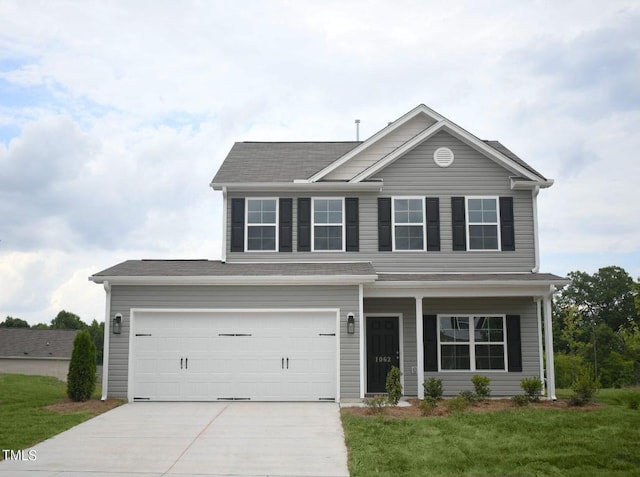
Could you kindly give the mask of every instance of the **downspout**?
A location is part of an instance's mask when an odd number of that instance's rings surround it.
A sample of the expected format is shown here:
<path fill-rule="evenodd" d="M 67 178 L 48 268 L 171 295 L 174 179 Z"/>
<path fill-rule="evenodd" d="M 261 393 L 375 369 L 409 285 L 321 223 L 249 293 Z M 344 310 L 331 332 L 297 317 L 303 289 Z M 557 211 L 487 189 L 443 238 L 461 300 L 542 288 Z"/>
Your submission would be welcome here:
<path fill-rule="evenodd" d="M 221 259 L 222 263 L 226 263 L 226 249 L 227 227 L 227 186 L 222 187 L 223 200 L 222 221 L 223 222 L 222 227 L 222 238 L 221 242 L 222 246 L 221 255 Z"/>
<path fill-rule="evenodd" d="M 534 268 L 532 269 L 532 273 L 538 273 L 540 266 L 539 248 L 538 225 L 538 217 L 537 198 L 540 190 L 540 186 L 536 186 L 532 191 L 532 197 L 533 217 L 534 239 Z"/>
<path fill-rule="evenodd" d="M 546 361 L 547 367 L 546 371 L 547 381 L 547 398 L 554 401 L 557 400 L 556 395 L 555 380 L 554 357 L 553 341 L 552 320 L 552 297 L 555 290 L 555 286 L 551 284 L 548 296 L 545 296 L 543 300 L 544 306 L 545 342 Z"/>
<path fill-rule="evenodd" d="M 105 318 L 104 334 L 103 365 L 102 388 L 102 395 L 101 400 L 104 401 L 107 399 L 108 383 L 109 358 L 110 336 L 110 326 L 111 296 L 111 287 L 109 281 L 104 281 L 103 285 L 106 293 Z"/>
<path fill-rule="evenodd" d="M 542 395 L 545 395 L 546 391 L 544 364 L 544 352 L 543 348 L 542 325 L 542 306 L 543 306 L 541 298 L 536 298 L 537 324 L 538 338 L 540 378 L 542 385 Z"/>

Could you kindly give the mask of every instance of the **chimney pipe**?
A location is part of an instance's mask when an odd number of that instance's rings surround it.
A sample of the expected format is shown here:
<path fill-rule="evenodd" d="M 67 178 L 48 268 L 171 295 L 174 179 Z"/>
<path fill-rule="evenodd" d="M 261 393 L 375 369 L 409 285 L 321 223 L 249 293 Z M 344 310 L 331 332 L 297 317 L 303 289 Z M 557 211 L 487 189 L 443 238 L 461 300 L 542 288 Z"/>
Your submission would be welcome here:
<path fill-rule="evenodd" d="M 359 141 L 359 127 L 360 121 L 359 119 L 355 119 L 356 129 L 356 141 Z"/>

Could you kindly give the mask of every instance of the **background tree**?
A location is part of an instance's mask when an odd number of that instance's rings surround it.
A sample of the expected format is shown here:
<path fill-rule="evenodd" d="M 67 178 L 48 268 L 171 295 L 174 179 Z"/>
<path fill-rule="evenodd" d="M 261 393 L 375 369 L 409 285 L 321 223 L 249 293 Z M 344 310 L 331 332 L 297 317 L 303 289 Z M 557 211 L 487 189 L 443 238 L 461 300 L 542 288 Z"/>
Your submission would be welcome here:
<path fill-rule="evenodd" d="M 586 363 L 590 363 L 596 377 L 600 378 L 604 387 L 621 386 L 639 382 L 640 372 L 636 351 L 636 343 L 640 344 L 638 294 L 640 287 L 623 268 L 615 266 L 601 268 L 592 275 L 579 271 L 569 273 L 572 283 L 557 294 L 554 312 L 553 330 L 555 347 L 558 352 L 558 363 L 557 370 L 562 382 L 572 381 Z"/>
<path fill-rule="evenodd" d="M 87 324 L 83 322 L 79 316 L 73 313 L 69 312 L 65 310 L 61 310 L 57 315 L 51 322 L 51 329 L 74 329 L 83 330 L 87 328 Z"/>
<path fill-rule="evenodd" d="M 103 364 L 104 333 L 104 322 L 99 323 L 94 319 L 91 323 L 87 329 L 91 337 L 96 349 L 97 364 Z"/>
<path fill-rule="evenodd" d="M 0 328 L 30 328 L 28 322 L 19 318 L 14 318 L 8 315 L 3 322 L 0 322 Z"/>
<path fill-rule="evenodd" d="M 96 383 L 96 349 L 88 330 L 84 330 L 77 334 L 74 340 L 74 346 L 67 376 L 67 393 L 70 398 L 75 401 L 84 401 L 89 400 L 95 389 Z"/>

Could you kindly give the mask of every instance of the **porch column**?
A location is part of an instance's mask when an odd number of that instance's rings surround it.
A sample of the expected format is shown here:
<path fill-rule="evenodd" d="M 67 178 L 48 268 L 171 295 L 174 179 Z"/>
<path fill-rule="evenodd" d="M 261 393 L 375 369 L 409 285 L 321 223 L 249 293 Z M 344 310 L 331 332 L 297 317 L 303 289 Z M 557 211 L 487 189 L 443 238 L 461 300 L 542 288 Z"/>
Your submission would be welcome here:
<path fill-rule="evenodd" d="M 543 298 L 544 308 L 544 325 L 545 343 L 546 361 L 547 367 L 546 371 L 547 381 L 547 398 L 550 400 L 556 400 L 555 376 L 554 365 L 553 337 L 552 328 L 552 310 L 551 301 L 553 290 L 556 288 L 552 286 L 549 294 Z"/>
<path fill-rule="evenodd" d="M 546 395 L 545 373 L 544 368 L 544 353 L 542 331 L 542 308 L 543 304 L 542 302 L 542 298 L 535 298 L 536 307 L 537 325 L 538 342 L 539 358 L 539 375 L 542 385 L 542 395 Z"/>
<path fill-rule="evenodd" d="M 365 357 L 364 334 L 364 307 L 363 284 L 359 284 L 359 316 L 358 320 L 359 328 L 358 332 L 360 364 L 360 398 L 365 399 Z"/>
<path fill-rule="evenodd" d="M 417 352 L 417 374 L 418 398 L 424 398 L 424 389 L 423 385 L 424 379 L 424 354 L 423 331 L 423 296 L 415 296 L 416 306 L 416 330 Z"/>

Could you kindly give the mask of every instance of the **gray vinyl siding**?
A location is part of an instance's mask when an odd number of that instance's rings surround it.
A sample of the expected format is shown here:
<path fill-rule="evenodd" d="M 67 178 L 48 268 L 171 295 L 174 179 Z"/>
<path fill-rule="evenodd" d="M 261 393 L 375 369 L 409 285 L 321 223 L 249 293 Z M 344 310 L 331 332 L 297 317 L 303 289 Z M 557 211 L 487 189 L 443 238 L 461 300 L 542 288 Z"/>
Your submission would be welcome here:
<path fill-rule="evenodd" d="M 111 320 L 118 312 L 123 315 L 122 333 L 118 335 L 110 334 L 109 361 L 108 396 L 122 398 L 127 398 L 130 308 L 193 308 L 197 309 L 240 308 L 272 309 L 277 308 L 340 308 L 340 395 L 342 399 L 351 399 L 360 397 L 359 312 L 359 295 L 358 286 L 113 286 L 111 293 Z M 356 319 L 355 334 L 349 336 L 346 332 L 347 313 L 353 313 Z"/>
<path fill-rule="evenodd" d="M 530 298 L 477 298 L 457 299 L 423 299 L 423 314 L 491 314 L 520 315 L 521 332 L 522 372 L 489 372 L 485 371 L 469 372 L 425 372 L 425 380 L 433 376 L 443 380 L 444 396 L 452 396 L 464 390 L 474 390 L 470 378 L 476 374 L 487 376 L 491 378 L 491 390 L 493 396 L 511 396 L 521 393 L 520 380 L 525 377 L 540 376 L 539 346 L 536 303 Z"/>
<path fill-rule="evenodd" d="M 348 194 L 347 197 L 359 197 L 360 229 L 360 252 L 297 252 L 297 197 L 309 197 L 336 196 L 336 194 L 280 194 L 293 199 L 293 252 L 230 252 L 230 199 L 234 197 L 246 197 L 273 196 L 273 193 L 229 193 L 227 212 L 227 262 L 289 261 L 371 261 L 378 272 L 424 273 L 453 272 L 529 272 L 535 265 L 533 214 L 532 196 L 530 191 L 514 191 L 510 189 L 510 177 L 512 173 L 447 133 L 440 132 L 378 173 L 375 178 L 383 179 L 384 187 L 381 193 Z M 497 251 L 452 251 L 451 197 L 471 195 L 513 196 L 516 251 L 507 252 Z M 378 252 L 377 197 L 409 196 L 436 197 L 440 199 L 441 252 Z M 455 156 L 454 164 L 447 168 L 441 168 L 433 162 L 433 153 L 437 147 L 450 147 Z"/>
<path fill-rule="evenodd" d="M 349 180 L 356 176 L 363 170 L 374 164 L 379 160 L 389 154 L 425 129 L 434 124 L 435 120 L 424 115 L 420 115 L 411 119 L 394 131 L 383 137 L 353 158 L 326 176 L 326 180 Z"/>
<path fill-rule="evenodd" d="M 404 381 L 404 387 L 403 394 L 406 396 L 417 396 L 417 356 L 416 323 L 415 316 L 416 302 L 414 298 L 364 298 L 364 310 L 365 318 L 368 313 L 373 314 L 388 313 L 391 315 L 402 314 L 403 340 L 403 351 L 402 362 Z"/>

